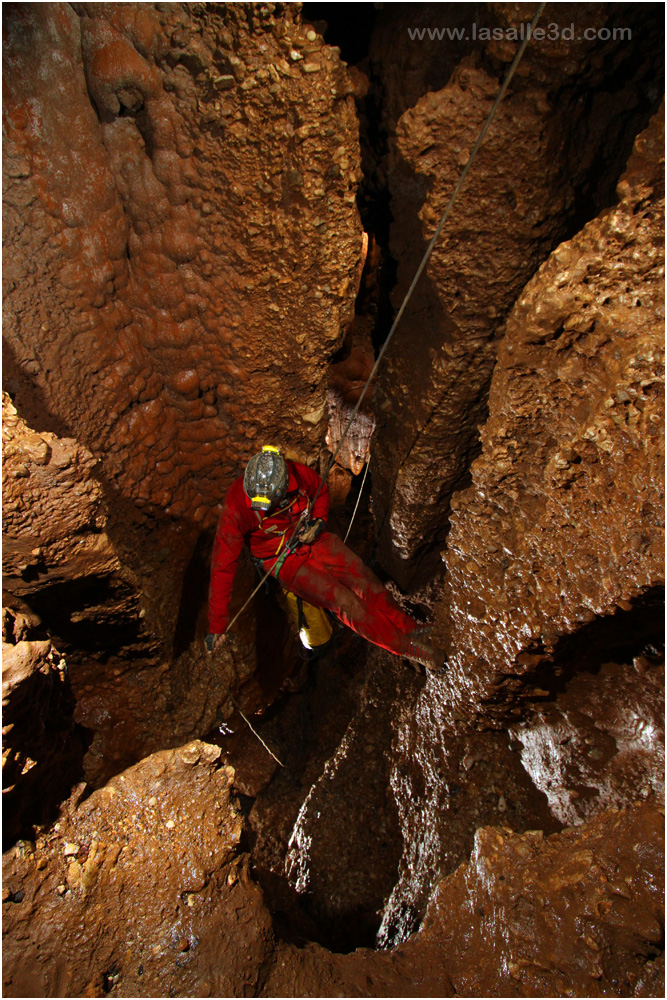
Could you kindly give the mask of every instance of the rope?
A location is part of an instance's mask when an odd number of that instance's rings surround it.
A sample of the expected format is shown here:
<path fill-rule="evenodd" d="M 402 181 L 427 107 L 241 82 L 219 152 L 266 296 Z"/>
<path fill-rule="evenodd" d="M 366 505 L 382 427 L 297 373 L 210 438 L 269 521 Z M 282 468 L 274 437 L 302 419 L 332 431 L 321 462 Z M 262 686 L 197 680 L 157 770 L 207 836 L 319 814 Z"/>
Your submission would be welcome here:
<path fill-rule="evenodd" d="M 506 92 L 539 20 L 546 6 L 545 2 L 539 4 L 525 37 L 522 41 L 481 130 L 467 162 L 464 167 L 447 205 L 426 250 L 368 378 L 322 479 L 312 500 L 313 506 L 331 471 L 345 439 L 351 428 L 371 384 L 375 377 L 409 301 L 432 253 L 441 231 L 450 214 L 454 204 L 470 170 L 489 127 Z M 273 566 L 265 575 L 243 606 L 226 628 L 226 632 L 245 609 L 272 571 Z M 295 544 L 295 537 L 301 526 L 300 520 L 295 527 L 285 553 L 291 552 Z"/>
<path fill-rule="evenodd" d="M 254 728 L 248 719 L 237 704 L 233 702 L 237 710 L 252 732 L 265 748 L 269 754 L 273 757 L 281 767 L 286 767 L 277 757 L 259 734 Z"/>
<path fill-rule="evenodd" d="M 370 464 L 368 461 L 366 464 L 364 475 L 357 499 L 351 519 L 343 542 L 346 542 L 351 530 L 357 511 L 363 491 Z"/>

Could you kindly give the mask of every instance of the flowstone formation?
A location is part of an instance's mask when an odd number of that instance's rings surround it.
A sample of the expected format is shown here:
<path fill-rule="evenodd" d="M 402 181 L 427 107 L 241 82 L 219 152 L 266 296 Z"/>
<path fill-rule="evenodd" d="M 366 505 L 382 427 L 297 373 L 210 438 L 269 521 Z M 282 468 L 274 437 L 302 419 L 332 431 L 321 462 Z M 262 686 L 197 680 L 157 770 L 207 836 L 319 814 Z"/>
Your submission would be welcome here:
<path fill-rule="evenodd" d="M 224 491 L 263 442 L 325 470 L 399 303 L 517 48 L 513 41 L 478 30 L 525 28 L 535 4 L 322 5 L 318 4 L 20 4 L 4 5 L 5 297 L 3 699 L 3 991 L 5 996 L 664 996 L 663 314 L 662 6 L 655 4 L 548 4 L 545 18 L 577 26 L 577 35 L 532 42 L 332 474 L 330 530 L 346 535 L 365 464 L 369 472 L 349 544 L 449 652 L 449 671 L 433 678 L 340 627 L 317 658 L 301 661 L 277 582 L 269 580 L 238 619 L 226 649 L 205 655 L 207 560 Z M 258 581 L 253 565 L 241 559 L 230 612 L 237 613 Z"/>
<path fill-rule="evenodd" d="M 40 392 L 43 424 L 47 413 L 102 457 L 102 473 L 115 492 L 152 514 L 186 518 L 205 525 L 215 523 L 222 494 L 261 440 L 274 438 L 303 459 L 312 459 L 321 439 L 326 407 L 326 365 L 353 305 L 362 239 L 355 201 L 359 154 L 352 88 L 336 51 L 325 46 L 314 31 L 291 20 L 290 6 L 232 4 L 219 11 L 204 4 L 46 4 L 14 4 L 5 32 L 5 241 L 10 250 L 5 263 L 6 341 L 16 369 L 16 392 L 29 378 L 31 393 Z M 295 401 L 286 413 L 282 399 Z"/>
<path fill-rule="evenodd" d="M 252 611 L 241 623 L 247 637 L 236 656 L 208 661 L 195 637 L 204 633 L 207 552 L 226 489 L 261 442 L 276 441 L 293 457 L 315 463 L 327 423 L 328 360 L 341 345 L 359 283 L 364 241 L 354 198 L 359 174 L 358 130 L 351 83 L 337 51 L 299 19 L 295 6 L 47 3 L 14 5 L 6 13 L 4 36 L 4 342 L 5 386 L 26 430 L 8 471 L 5 586 L 37 608 L 45 633 L 54 636 L 70 657 L 79 721 L 94 734 L 85 772 L 95 782 L 168 743 L 202 735 L 231 710 L 229 697 L 257 668 Z"/>

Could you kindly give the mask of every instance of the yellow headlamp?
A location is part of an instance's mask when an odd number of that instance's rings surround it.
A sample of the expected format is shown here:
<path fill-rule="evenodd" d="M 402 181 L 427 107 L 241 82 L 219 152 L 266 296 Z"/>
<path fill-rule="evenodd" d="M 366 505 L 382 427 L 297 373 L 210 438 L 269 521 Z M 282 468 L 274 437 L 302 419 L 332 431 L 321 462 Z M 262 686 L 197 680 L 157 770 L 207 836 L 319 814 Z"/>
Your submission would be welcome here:
<path fill-rule="evenodd" d="M 261 496 L 256 496 L 251 498 L 251 509 L 258 510 L 266 511 L 270 508 L 271 504 L 271 500 L 269 498 Z"/>

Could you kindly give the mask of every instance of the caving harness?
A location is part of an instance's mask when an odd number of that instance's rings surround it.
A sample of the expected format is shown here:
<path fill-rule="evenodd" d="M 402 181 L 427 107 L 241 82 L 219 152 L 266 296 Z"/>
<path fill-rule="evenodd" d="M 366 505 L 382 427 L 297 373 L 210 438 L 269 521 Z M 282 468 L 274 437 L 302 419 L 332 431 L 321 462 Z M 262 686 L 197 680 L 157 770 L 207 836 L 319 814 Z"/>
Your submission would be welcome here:
<path fill-rule="evenodd" d="M 296 526 L 289 525 L 282 530 L 276 525 L 264 526 L 265 519 L 260 514 L 258 508 L 253 508 L 257 511 L 258 525 L 262 526 L 264 533 L 280 537 L 278 548 L 274 555 L 258 562 L 265 568 L 270 561 L 275 559 L 274 563 L 269 567 L 266 575 L 272 575 L 277 578 L 287 557 L 295 546 L 291 544 L 301 526 L 309 520 L 312 507 L 311 501 L 303 490 L 299 489 L 289 503 L 279 506 L 275 513 L 286 514 L 300 498 L 306 498 L 306 505 L 297 522 Z M 290 543 L 286 544 L 289 533 L 292 532 Z"/>
<path fill-rule="evenodd" d="M 286 589 L 283 584 L 282 588 L 289 614 L 293 621 L 306 654 L 320 652 L 329 642 L 333 633 L 333 628 L 325 610 L 309 603 Z M 287 537 L 292 529 L 292 524 L 282 530 L 276 525 L 264 526 L 266 519 L 257 511 L 258 525 L 262 526 L 265 533 L 281 537 L 276 554 L 267 559 L 251 558 L 262 579 L 262 583 L 268 579 L 268 574 L 278 578 L 285 560 L 294 548 L 286 544 Z M 306 506 L 299 518 L 297 525 L 309 521 L 312 508 L 309 498 L 303 490 L 299 489 L 289 502 L 283 502 L 275 513 L 286 514 L 300 498 L 306 498 Z M 269 573 L 265 573 L 265 568 L 270 562 Z"/>

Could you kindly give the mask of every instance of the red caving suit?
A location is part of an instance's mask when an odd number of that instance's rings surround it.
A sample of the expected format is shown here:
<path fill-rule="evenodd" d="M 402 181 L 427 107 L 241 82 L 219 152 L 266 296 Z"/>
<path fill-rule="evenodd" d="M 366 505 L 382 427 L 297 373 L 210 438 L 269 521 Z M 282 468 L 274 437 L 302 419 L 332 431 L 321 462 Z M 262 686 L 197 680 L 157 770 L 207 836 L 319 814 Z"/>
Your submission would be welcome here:
<path fill-rule="evenodd" d="M 310 545 L 301 544 L 285 558 L 278 578 L 285 588 L 310 603 L 327 609 L 353 630 L 375 644 L 399 655 L 407 652 L 410 634 L 418 624 L 402 611 L 377 578 L 337 536 L 324 531 Z M 224 634 L 229 621 L 228 609 L 237 562 L 244 542 L 248 543 L 252 555 L 263 562 L 265 571 L 273 569 L 289 539 L 300 516 L 316 493 L 321 481 L 319 475 L 301 463 L 288 461 L 289 478 L 286 509 L 267 512 L 252 510 L 241 477 L 230 486 L 217 528 L 212 557 L 209 597 L 209 633 Z M 322 518 L 326 522 L 329 506 L 329 493 L 324 485 L 310 513 L 310 519 Z"/>

